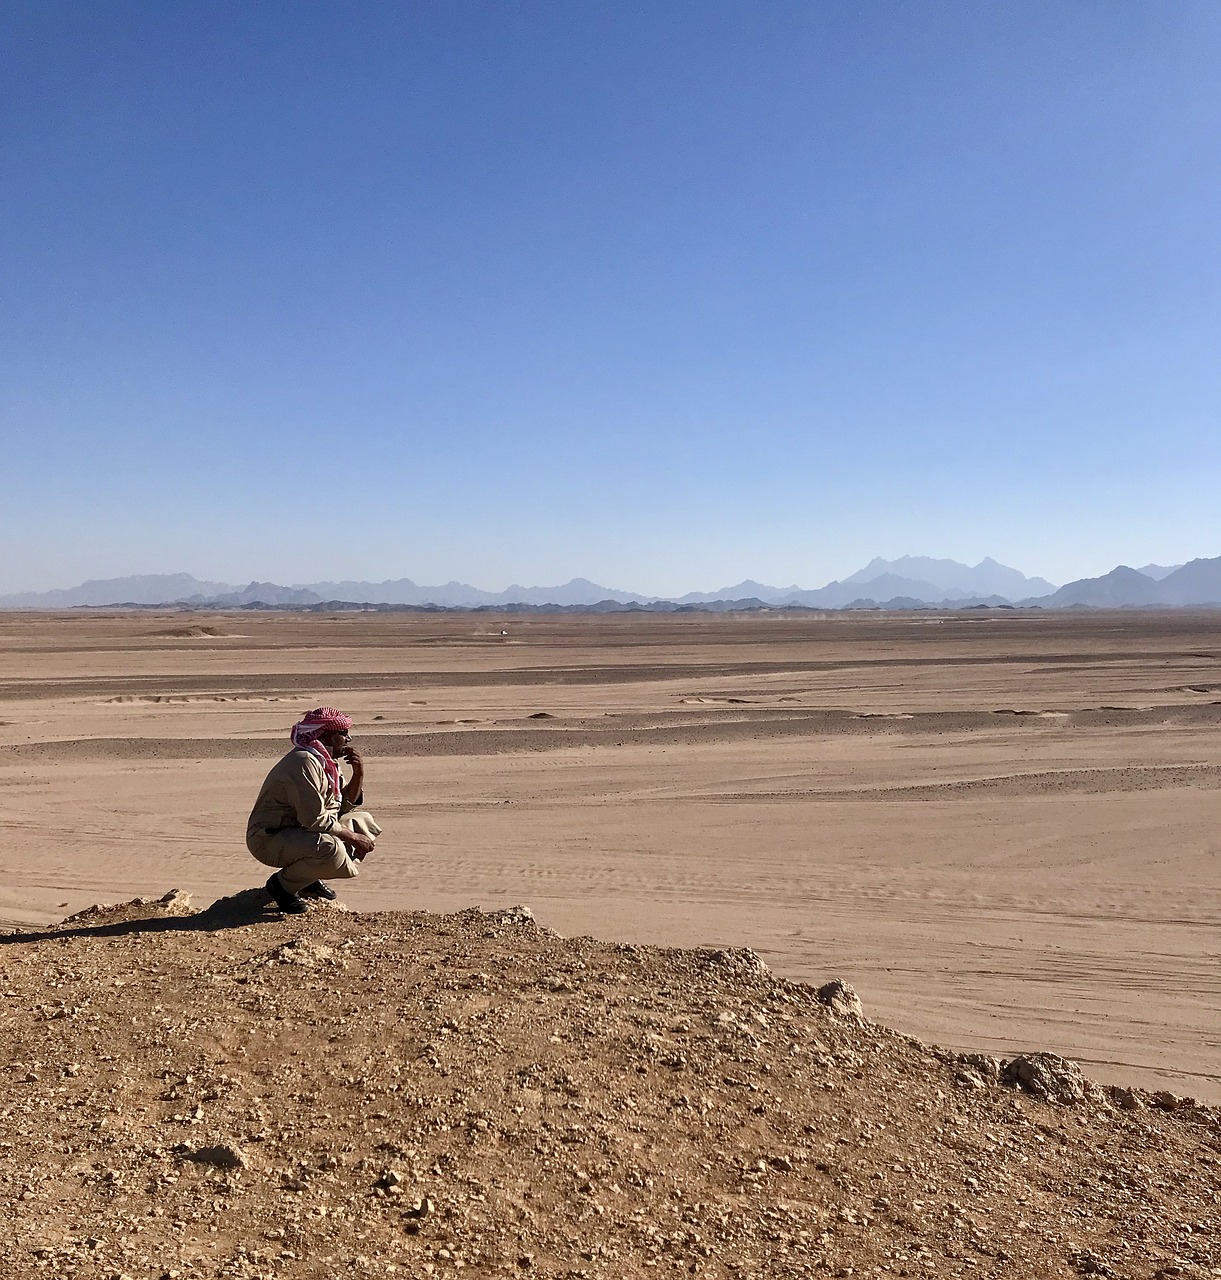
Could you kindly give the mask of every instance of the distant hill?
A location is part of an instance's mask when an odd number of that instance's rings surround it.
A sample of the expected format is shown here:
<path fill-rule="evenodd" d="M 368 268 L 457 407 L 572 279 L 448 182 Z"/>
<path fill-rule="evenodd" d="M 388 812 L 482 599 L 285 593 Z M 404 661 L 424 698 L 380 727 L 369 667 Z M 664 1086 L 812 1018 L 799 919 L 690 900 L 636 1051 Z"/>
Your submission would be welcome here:
<path fill-rule="evenodd" d="M 1029 577 L 988 557 L 973 567 L 950 560 L 938 560 L 926 557 L 904 557 L 890 562 L 876 557 L 861 571 L 813 590 L 794 586 L 779 588 L 749 580 L 708 593 L 690 593 L 679 598 L 678 604 L 697 604 L 752 596 L 774 606 L 795 605 L 812 608 L 845 608 L 867 598 L 870 602 L 906 598 L 915 601 L 915 607 L 950 602 L 979 602 L 996 599 L 1008 602 L 1056 590 L 1053 584 L 1039 577 Z"/>
<path fill-rule="evenodd" d="M 1153 564 L 1138 567 L 1137 572 L 1156 581 L 1160 581 L 1183 566 L 1182 565 L 1164 566 Z"/>
<path fill-rule="evenodd" d="M 1119 566 L 1107 574 L 1097 578 L 1079 580 L 1065 585 L 1040 603 L 1052 608 L 1079 606 L 1113 607 L 1154 604 L 1158 602 L 1158 583 L 1128 566 Z"/>
<path fill-rule="evenodd" d="M 643 602 L 650 597 L 608 589 L 582 578 L 554 587 L 530 587 L 513 585 L 500 592 L 488 592 L 456 581 L 436 587 L 419 586 L 407 578 L 376 583 L 347 581 L 288 586 L 267 582 L 252 582 L 245 586 L 198 580 L 186 573 L 168 575 L 147 575 L 88 582 L 76 588 L 38 593 L 30 592 L 0 597 L 0 608 L 54 609 L 91 606 L 154 605 L 178 604 L 230 608 L 259 603 L 271 606 L 307 606 L 332 601 L 359 603 L 471 608 L 513 604 L 591 605 L 608 599 L 618 603 Z"/>
<path fill-rule="evenodd" d="M 790 594 L 800 592 L 798 587 L 777 588 L 751 580 L 743 580 L 742 582 L 710 592 L 690 592 L 676 598 L 675 603 L 682 605 L 694 605 L 725 600 L 753 597 L 774 604 L 779 603 Z"/>
<path fill-rule="evenodd" d="M 226 583 L 200 581 L 185 573 L 144 575 L 102 580 L 90 580 L 74 588 L 37 592 L 26 592 L 0 597 L 0 607 L 50 609 L 110 605 L 122 602 L 151 605 L 175 601 L 184 601 L 190 597 L 211 598 L 237 589 Z"/>
<path fill-rule="evenodd" d="M 1208 559 L 1197 559 L 1168 572 L 1160 581 L 1130 567 L 1120 566 L 1101 577 L 1070 582 L 1045 599 L 1022 601 L 1053 608 L 1080 606 L 1109 607 L 1158 606 L 1176 607 L 1221 605 L 1221 557 Z"/>
<path fill-rule="evenodd" d="M 910 598 L 922 604 L 941 603 L 946 597 L 946 592 L 931 582 L 910 578 L 887 572 L 868 579 L 862 579 L 858 576 L 839 582 L 834 582 L 818 590 L 794 592 L 782 602 L 818 608 L 842 608 L 856 603 L 865 598 L 876 601 L 900 597 Z"/>
<path fill-rule="evenodd" d="M 342 600 L 358 603 L 378 603 L 466 608 L 515 603 L 530 604 L 591 605 L 607 600 L 624 603 L 649 599 L 645 596 L 604 587 L 581 577 L 555 587 L 528 587 L 515 584 L 499 592 L 486 591 L 455 581 L 438 586 L 422 586 L 407 578 L 375 583 L 350 581 L 314 583 L 306 588 L 323 600 Z"/>
<path fill-rule="evenodd" d="M 231 589 L 214 597 L 200 594 L 187 599 L 184 603 L 213 605 L 220 607 L 241 607 L 255 602 L 275 606 L 297 606 L 321 603 L 322 597 L 314 591 L 304 588 L 283 587 L 270 582 L 252 582 L 243 588 Z"/>
<path fill-rule="evenodd" d="M 1175 570 L 1159 582 L 1160 603 L 1180 605 L 1221 603 L 1221 557 L 1210 559 L 1196 559 Z"/>
<path fill-rule="evenodd" d="M 932 585 L 941 592 L 942 598 L 960 598 L 995 595 L 1014 600 L 1055 591 L 1055 585 L 1041 578 L 1031 578 L 986 556 L 976 566 L 967 566 L 953 560 L 905 556 L 893 561 L 876 558 L 867 566 L 843 581 L 850 584 L 869 584 L 886 575 L 915 580 Z"/>
<path fill-rule="evenodd" d="M 489 609 L 561 608 L 612 611 L 623 609 L 702 609 L 803 607 L 812 609 L 1036 606 L 1045 608 L 1221 606 L 1221 558 L 1197 559 L 1176 567 L 1147 565 L 1143 571 L 1122 565 L 1099 577 L 1076 580 L 1059 588 L 988 558 L 971 567 L 951 560 L 906 556 L 892 561 L 876 558 L 856 573 L 818 588 L 775 587 L 749 579 L 711 592 L 693 592 L 671 599 L 606 587 L 581 577 L 556 586 L 512 585 L 495 593 L 454 581 L 438 586 L 419 585 L 408 577 L 379 582 L 341 581 L 285 586 L 269 582 L 252 582 L 244 586 L 200 580 L 184 573 L 91 580 L 74 588 L 0 596 L 0 609 L 57 609 L 77 607 L 144 606 L 319 608 L 359 605 L 399 607 Z"/>

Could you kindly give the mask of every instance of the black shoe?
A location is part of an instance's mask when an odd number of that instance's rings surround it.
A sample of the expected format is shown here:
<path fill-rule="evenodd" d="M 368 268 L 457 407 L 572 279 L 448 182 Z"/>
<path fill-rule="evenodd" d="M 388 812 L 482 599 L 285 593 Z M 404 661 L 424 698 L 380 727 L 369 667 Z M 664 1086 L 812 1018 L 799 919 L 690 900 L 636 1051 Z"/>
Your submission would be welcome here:
<path fill-rule="evenodd" d="M 266 883 L 267 891 L 281 911 L 286 914 L 300 914 L 309 911 L 306 903 L 297 895 L 286 890 L 277 873 L 272 875 Z"/>
<path fill-rule="evenodd" d="M 316 881 L 299 891 L 299 896 L 304 897 L 332 901 L 337 898 L 336 892 L 328 885 L 322 881 Z"/>

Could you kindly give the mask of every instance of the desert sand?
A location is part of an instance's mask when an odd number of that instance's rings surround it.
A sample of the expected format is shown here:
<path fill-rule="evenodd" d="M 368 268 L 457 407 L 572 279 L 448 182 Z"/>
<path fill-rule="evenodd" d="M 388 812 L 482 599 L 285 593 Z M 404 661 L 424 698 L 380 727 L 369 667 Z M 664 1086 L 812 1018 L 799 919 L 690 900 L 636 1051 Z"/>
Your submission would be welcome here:
<path fill-rule="evenodd" d="M 1002 1055 L 1045 1050 L 1078 1061 L 1090 1077 L 1221 1102 L 1221 908 L 1216 827 L 1221 766 L 1221 616 L 1212 613 L 811 615 L 549 615 L 92 612 L 0 615 L 0 798 L 4 865 L 0 917 L 9 927 L 42 927 L 90 904 L 180 889 L 207 903 L 266 878 L 243 846 L 244 821 L 264 773 L 287 746 L 287 728 L 307 707 L 333 703 L 353 714 L 368 764 L 367 802 L 386 830 L 360 879 L 340 887 L 354 911 L 445 911 L 522 902 L 557 933 L 622 943 L 753 948 L 779 977 L 818 985 L 835 975 L 852 985 L 876 1021 L 949 1049 Z"/>

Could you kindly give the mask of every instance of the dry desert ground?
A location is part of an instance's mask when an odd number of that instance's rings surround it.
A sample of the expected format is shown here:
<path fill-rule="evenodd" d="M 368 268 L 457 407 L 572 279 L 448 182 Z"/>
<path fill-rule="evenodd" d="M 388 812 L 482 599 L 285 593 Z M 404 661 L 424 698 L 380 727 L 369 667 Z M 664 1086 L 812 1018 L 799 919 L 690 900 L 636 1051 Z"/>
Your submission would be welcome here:
<path fill-rule="evenodd" d="M 951 1049 L 1003 1055 L 1040 1049 L 1075 1059 L 1094 1078 L 1221 1102 L 1221 833 L 1221 613 L 704 614 L 198 613 L 136 611 L 0 614 L 0 803 L 4 810 L 0 917 L 10 928 L 42 926 L 92 904 L 181 889 L 203 903 L 261 884 L 266 872 L 244 851 L 244 821 L 263 775 L 287 745 L 287 728 L 307 707 L 333 703 L 353 714 L 368 764 L 367 802 L 386 830 L 360 878 L 341 887 L 352 910 L 451 912 L 524 903 L 554 932 L 621 943 L 753 948 L 778 976 L 817 985 L 835 975 L 852 985 L 876 1021 Z"/>
<path fill-rule="evenodd" d="M 1220 636 L 1215 615 L 746 615 L 196 614 L 131 612 L 0 615 L 0 797 L 6 874 L 0 892 L 0 1039 L 8 1051 L 0 1100 L 0 1275 L 88 1280 L 339 1280 L 354 1276 L 791 1280 L 828 1275 L 1142 1279 L 1221 1276 L 1221 1141 L 1215 844 Z M 322 702 L 350 710 L 369 764 L 367 800 L 387 830 L 343 902 L 285 918 L 272 910 L 242 838 L 249 804 L 299 713 Z"/>

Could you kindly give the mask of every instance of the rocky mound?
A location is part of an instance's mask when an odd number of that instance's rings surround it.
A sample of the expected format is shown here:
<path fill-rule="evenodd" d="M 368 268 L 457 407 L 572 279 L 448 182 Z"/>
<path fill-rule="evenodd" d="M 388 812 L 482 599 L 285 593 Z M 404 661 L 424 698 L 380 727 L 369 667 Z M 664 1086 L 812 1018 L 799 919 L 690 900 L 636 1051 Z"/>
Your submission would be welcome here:
<path fill-rule="evenodd" d="M 151 636 L 157 638 L 219 638 L 224 637 L 228 634 L 219 627 L 208 625 L 191 625 L 160 630 L 148 633 Z"/>
<path fill-rule="evenodd" d="M 476 1276 L 623 1277 L 690 1274 L 714 1277 L 896 1276 L 1196 1276 L 1221 1274 L 1221 1118 L 1188 1100 L 1098 1087 L 1063 1060 L 1040 1054 L 1010 1062 L 949 1054 L 868 1022 L 850 988 L 832 981 L 820 990 L 774 978 L 752 952 L 657 950 L 559 938 L 536 926 L 527 911 L 360 915 L 319 906 L 300 919 L 265 918 L 262 892 L 249 892 L 193 914 L 180 894 L 85 912 L 51 931 L 0 936 L 0 1017 L 9 1059 L 0 1107 L 0 1236 L 7 1276 L 202 1277 Z"/>

